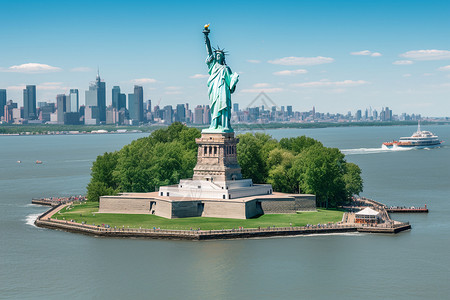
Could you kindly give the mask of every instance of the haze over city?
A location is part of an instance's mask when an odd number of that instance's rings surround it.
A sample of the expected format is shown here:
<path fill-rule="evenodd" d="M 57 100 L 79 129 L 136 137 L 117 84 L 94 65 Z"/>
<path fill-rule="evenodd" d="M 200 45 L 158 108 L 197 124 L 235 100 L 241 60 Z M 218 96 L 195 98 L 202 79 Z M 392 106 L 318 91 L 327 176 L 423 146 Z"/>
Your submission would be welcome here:
<path fill-rule="evenodd" d="M 56 102 L 56 94 L 69 94 L 70 89 L 80 89 L 80 105 L 85 104 L 85 93 L 100 67 L 101 78 L 106 81 L 107 105 L 111 104 L 113 86 L 120 86 L 124 93 L 133 93 L 134 84 L 144 86 L 144 99 L 161 106 L 188 103 L 192 106 L 208 103 L 206 86 L 207 70 L 205 63 L 206 53 L 202 32 L 203 24 L 211 23 L 211 42 L 228 50 L 227 64 L 240 75 L 240 81 L 232 100 L 245 108 L 263 90 L 279 106 L 293 106 L 293 110 L 306 111 L 315 106 L 317 110 L 344 113 L 370 107 L 390 107 L 393 111 L 437 117 L 450 115 L 450 42 L 443 37 L 449 36 L 449 22 L 450 3 L 442 1 L 379 1 L 375 2 L 347 1 L 297 1 L 245 3 L 233 2 L 207 2 L 202 1 L 159 3 L 136 1 L 120 3 L 106 1 L 65 3 L 54 1 L 1 1 L 2 8 L 9 13 L 0 18 L 2 46 L 0 50 L 0 89 L 7 89 L 8 98 L 22 106 L 23 90 L 26 85 L 36 85 L 37 101 Z"/>

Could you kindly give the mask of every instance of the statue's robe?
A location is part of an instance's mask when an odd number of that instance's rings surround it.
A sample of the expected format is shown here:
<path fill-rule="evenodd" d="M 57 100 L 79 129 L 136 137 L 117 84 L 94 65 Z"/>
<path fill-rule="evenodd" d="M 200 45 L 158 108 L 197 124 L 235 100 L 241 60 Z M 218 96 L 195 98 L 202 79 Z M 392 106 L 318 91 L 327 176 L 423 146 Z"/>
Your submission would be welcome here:
<path fill-rule="evenodd" d="M 208 67 L 210 76 L 208 80 L 208 89 L 210 102 L 211 118 L 211 124 L 210 129 L 216 129 L 231 130 L 230 122 L 231 114 L 231 89 L 234 88 L 238 81 L 239 75 L 236 73 L 232 73 L 231 69 L 228 66 L 219 64 L 215 59 L 214 55 L 209 55 L 206 60 L 206 63 Z"/>

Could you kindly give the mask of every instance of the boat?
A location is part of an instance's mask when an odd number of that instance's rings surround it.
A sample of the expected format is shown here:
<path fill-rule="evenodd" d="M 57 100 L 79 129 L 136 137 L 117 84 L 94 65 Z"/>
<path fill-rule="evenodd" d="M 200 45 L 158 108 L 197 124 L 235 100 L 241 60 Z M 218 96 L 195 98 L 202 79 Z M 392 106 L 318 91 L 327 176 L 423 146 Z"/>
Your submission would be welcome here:
<path fill-rule="evenodd" d="M 408 137 L 402 137 L 397 141 L 387 142 L 383 143 L 383 147 L 390 148 L 388 149 L 397 148 L 428 148 L 437 147 L 441 145 L 443 141 L 439 140 L 438 136 L 435 135 L 429 131 L 422 131 L 420 125 L 420 121 L 419 121 L 417 130 L 412 136 Z"/>
<path fill-rule="evenodd" d="M 42 164 L 42 161 L 38 160 L 36 160 L 36 164 Z"/>

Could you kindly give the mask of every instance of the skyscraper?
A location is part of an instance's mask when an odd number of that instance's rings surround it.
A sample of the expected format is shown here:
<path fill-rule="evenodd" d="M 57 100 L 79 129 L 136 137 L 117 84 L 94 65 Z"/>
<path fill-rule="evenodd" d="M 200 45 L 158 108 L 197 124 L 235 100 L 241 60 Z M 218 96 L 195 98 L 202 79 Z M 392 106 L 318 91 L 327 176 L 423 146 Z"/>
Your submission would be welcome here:
<path fill-rule="evenodd" d="M 24 114 L 23 118 L 29 120 L 37 119 L 36 118 L 36 86 L 34 85 L 27 85 L 25 90 L 24 88 L 23 93 L 23 100 Z"/>
<path fill-rule="evenodd" d="M 78 89 L 70 89 L 70 95 L 69 93 L 70 103 L 70 112 L 79 112 L 79 93 Z M 67 108 L 67 107 L 65 108 L 69 111 Z"/>
<path fill-rule="evenodd" d="M 126 109 L 126 94 L 120 93 L 119 95 L 118 110 L 120 111 L 122 109 Z"/>
<path fill-rule="evenodd" d="M 135 101 L 135 94 L 128 94 L 128 104 L 129 118 L 132 120 L 136 120 L 136 116 Z"/>
<path fill-rule="evenodd" d="M 90 106 L 91 107 L 97 107 L 98 113 L 98 122 L 106 122 L 106 83 L 101 80 L 99 73 L 98 72 L 95 82 L 91 83 L 89 87 L 89 90 L 85 92 L 85 97 L 86 107 Z"/>
<path fill-rule="evenodd" d="M 171 105 L 168 105 L 163 108 L 163 119 L 165 124 L 172 124 L 173 116 L 173 109 Z"/>
<path fill-rule="evenodd" d="M 114 86 L 112 90 L 112 107 L 117 109 L 118 111 L 119 109 L 120 91 L 120 87 L 118 86 Z"/>
<path fill-rule="evenodd" d="M 63 94 L 58 94 L 57 97 L 57 123 L 60 124 L 64 124 L 64 113 L 66 112 L 67 108 L 67 104 L 66 102 L 67 96 Z"/>
<path fill-rule="evenodd" d="M 0 89 L 0 120 L 4 115 L 4 109 L 6 104 L 7 98 L 6 89 Z"/>
<path fill-rule="evenodd" d="M 233 112 L 237 112 L 236 113 L 239 111 L 239 104 L 237 103 L 233 103 Z"/>
<path fill-rule="evenodd" d="M 203 107 L 199 105 L 195 108 L 194 113 L 194 118 L 193 123 L 196 124 L 203 124 Z"/>
<path fill-rule="evenodd" d="M 183 122 L 183 124 L 186 120 L 186 114 L 185 105 L 183 104 L 177 104 L 176 111 L 176 113 L 175 120 L 179 122 Z"/>
<path fill-rule="evenodd" d="M 139 122 L 143 122 L 144 118 L 143 110 L 144 108 L 143 98 L 144 100 L 143 93 L 143 88 L 144 87 L 135 85 L 134 88 L 135 102 L 135 106 L 137 119 Z"/>

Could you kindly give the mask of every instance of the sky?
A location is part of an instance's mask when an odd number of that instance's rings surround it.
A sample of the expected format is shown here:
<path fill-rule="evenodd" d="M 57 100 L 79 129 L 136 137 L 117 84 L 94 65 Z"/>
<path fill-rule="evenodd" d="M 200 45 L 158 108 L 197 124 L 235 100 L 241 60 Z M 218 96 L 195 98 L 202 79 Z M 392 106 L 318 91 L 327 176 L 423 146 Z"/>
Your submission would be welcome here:
<path fill-rule="evenodd" d="M 188 103 L 193 107 L 199 104 L 208 104 L 206 54 L 202 30 L 205 23 L 210 25 L 211 44 L 228 50 L 227 65 L 241 76 L 232 100 L 245 109 L 263 90 L 275 106 L 292 105 L 294 110 L 307 111 L 315 107 L 319 112 L 346 113 L 371 107 L 378 110 L 387 106 L 396 114 L 405 113 L 436 117 L 450 116 L 450 1 L 383 1 L 339 1 L 335 0 L 293 1 L 136 1 L 0 1 L 0 88 L 7 88 L 7 97 L 22 105 L 22 89 L 28 84 L 37 84 L 37 101 L 55 102 L 56 94 L 67 93 L 72 87 L 80 90 L 80 103 L 84 105 L 84 92 L 95 78 L 98 67 L 107 87 L 107 104 L 111 102 L 111 88 L 116 85 L 120 86 L 123 93 L 132 93 L 135 84 L 144 86 L 144 99 L 161 106 Z"/>

